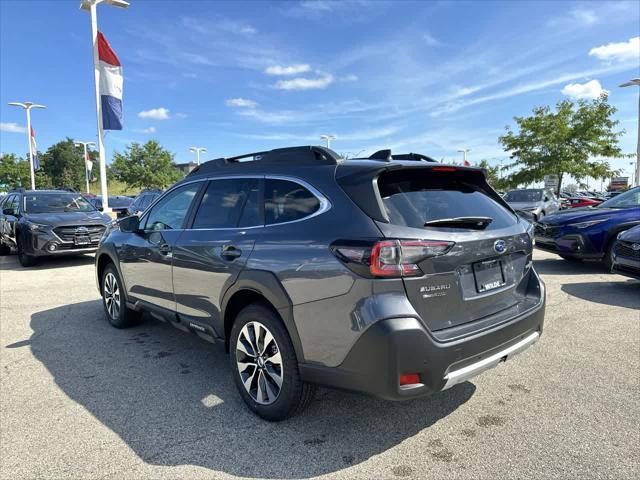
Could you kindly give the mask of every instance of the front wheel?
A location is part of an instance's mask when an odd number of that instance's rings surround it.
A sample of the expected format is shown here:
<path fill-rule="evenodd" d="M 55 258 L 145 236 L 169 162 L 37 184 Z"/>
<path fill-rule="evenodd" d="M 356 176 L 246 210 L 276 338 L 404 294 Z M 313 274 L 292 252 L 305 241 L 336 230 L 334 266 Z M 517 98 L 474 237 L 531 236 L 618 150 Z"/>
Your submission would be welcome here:
<path fill-rule="evenodd" d="M 103 300 L 103 305 L 107 319 L 111 325 L 117 328 L 126 328 L 135 324 L 139 318 L 139 313 L 126 307 L 126 298 L 120 277 L 114 265 L 110 264 L 104 270 L 101 282 L 101 288 Z"/>
<path fill-rule="evenodd" d="M 301 412 L 312 400 L 315 387 L 302 381 L 298 369 L 297 359 L 290 337 L 280 318 L 268 307 L 258 304 L 254 304 L 244 308 L 239 314 L 233 326 L 230 339 L 230 363 L 238 390 L 248 407 L 259 416 L 270 421 L 279 421 Z"/>
<path fill-rule="evenodd" d="M 24 243 L 22 238 L 17 238 L 17 251 L 19 263 L 24 267 L 29 267 L 34 266 L 37 262 L 36 257 L 29 255 L 25 253 Z"/>

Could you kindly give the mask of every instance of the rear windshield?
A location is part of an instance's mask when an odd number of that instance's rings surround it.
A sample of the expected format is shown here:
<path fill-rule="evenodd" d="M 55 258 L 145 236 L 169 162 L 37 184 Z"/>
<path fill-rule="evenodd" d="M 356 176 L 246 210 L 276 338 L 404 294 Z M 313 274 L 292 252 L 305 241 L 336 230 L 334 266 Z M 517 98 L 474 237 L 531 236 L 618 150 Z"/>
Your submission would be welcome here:
<path fill-rule="evenodd" d="M 384 207 L 391 223 L 404 226 L 423 228 L 426 222 L 462 217 L 489 217 L 493 221 L 485 228 L 489 230 L 507 227 L 517 222 L 517 218 L 485 193 L 480 185 L 466 181 L 464 176 L 444 173 L 414 171 L 408 174 L 404 172 L 390 172 L 379 178 L 378 185 Z M 446 228 L 430 226 L 428 228 Z"/>
<path fill-rule="evenodd" d="M 537 202 L 542 200 L 542 190 L 515 190 L 507 193 L 504 198 L 506 202 Z"/>

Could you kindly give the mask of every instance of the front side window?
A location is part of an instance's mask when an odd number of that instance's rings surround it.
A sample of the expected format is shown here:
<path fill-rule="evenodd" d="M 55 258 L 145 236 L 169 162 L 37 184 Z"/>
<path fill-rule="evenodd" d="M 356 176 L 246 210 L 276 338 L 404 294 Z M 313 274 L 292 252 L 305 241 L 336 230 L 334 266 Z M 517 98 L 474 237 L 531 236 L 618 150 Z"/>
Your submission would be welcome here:
<path fill-rule="evenodd" d="M 201 182 L 195 182 L 175 189 L 158 202 L 149 213 L 146 218 L 144 230 L 156 230 L 179 229 L 183 228 L 183 224 L 190 206 L 201 186 Z"/>
<path fill-rule="evenodd" d="M 212 180 L 209 184 L 196 214 L 192 228 L 197 229 L 220 228 L 234 228 L 238 226 L 242 217 L 242 226 L 255 226 L 260 224 L 258 207 L 259 179 L 242 179 L 233 179 Z"/>
<path fill-rule="evenodd" d="M 85 198 L 77 194 L 61 192 L 59 193 L 30 193 L 24 195 L 24 209 L 25 213 L 37 214 L 42 213 L 88 212 L 95 211 L 94 206 L 89 203 Z"/>
<path fill-rule="evenodd" d="M 311 192 L 303 186 L 293 181 L 277 179 L 266 179 L 265 184 L 265 224 L 272 224 L 283 223 L 301 219 L 311 215 L 320 209 L 320 200 Z"/>

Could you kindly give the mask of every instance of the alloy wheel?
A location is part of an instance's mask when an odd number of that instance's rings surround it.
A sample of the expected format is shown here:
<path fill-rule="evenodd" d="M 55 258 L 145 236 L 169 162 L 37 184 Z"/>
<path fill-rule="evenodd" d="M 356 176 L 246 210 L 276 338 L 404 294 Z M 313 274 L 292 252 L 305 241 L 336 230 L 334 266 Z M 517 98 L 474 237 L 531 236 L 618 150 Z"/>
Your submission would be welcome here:
<path fill-rule="evenodd" d="M 269 405 L 276 401 L 281 390 L 283 381 L 283 363 L 279 347 L 271 332 L 261 323 L 253 321 L 246 324 L 239 333 L 236 345 L 236 360 L 239 374 L 245 389 L 254 401 L 262 405 Z"/>
<path fill-rule="evenodd" d="M 104 298 L 107 311 L 110 317 L 115 320 L 119 317 L 120 307 L 120 294 L 117 279 L 113 273 L 109 272 L 105 277 L 104 284 Z"/>

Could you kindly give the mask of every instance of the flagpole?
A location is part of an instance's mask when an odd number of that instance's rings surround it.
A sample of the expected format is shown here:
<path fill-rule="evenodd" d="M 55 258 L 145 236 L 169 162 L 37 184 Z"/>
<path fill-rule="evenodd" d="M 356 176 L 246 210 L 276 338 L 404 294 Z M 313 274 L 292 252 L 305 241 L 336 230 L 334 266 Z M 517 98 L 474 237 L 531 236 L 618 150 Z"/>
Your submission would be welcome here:
<path fill-rule="evenodd" d="M 99 60 L 97 34 L 98 33 L 97 22 L 97 3 L 91 3 L 90 7 L 92 38 L 94 72 L 95 88 L 96 110 L 98 137 L 98 147 L 100 171 L 100 179 L 102 202 L 103 210 L 106 214 L 111 212 L 108 203 L 107 176 L 106 173 L 106 158 L 103 140 L 103 133 L 102 110 L 100 91 L 100 79 Z"/>

